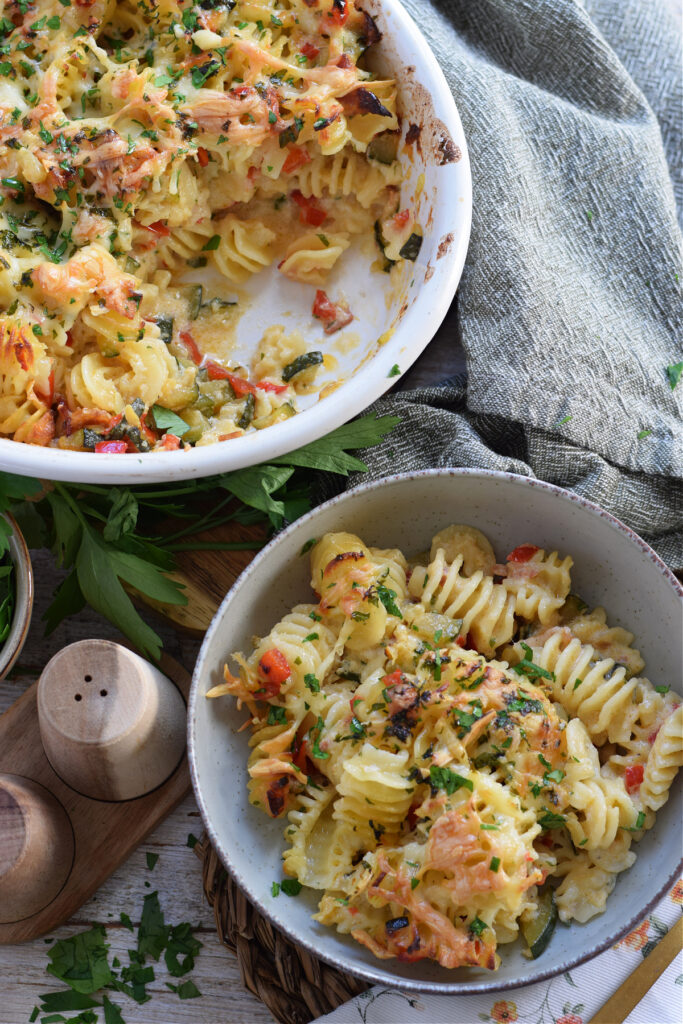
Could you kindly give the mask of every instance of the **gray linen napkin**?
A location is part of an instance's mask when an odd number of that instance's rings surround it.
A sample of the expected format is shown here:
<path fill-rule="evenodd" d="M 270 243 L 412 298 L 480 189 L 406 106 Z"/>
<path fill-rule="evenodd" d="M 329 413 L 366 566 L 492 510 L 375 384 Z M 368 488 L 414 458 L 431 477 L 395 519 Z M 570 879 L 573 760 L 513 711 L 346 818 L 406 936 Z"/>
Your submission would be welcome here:
<path fill-rule="evenodd" d="M 472 240 L 457 299 L 457 312 L 441 330 L 465 348 L 468 376 L 440 386 L 396 393 L 375 403 L 374 410 L 404 417 L 389 444 L 366 454 L 371 478 L 400 470 L 443 465 L 497 468 L 536 476 L 574 490 L 602 505 L 645 537 L 673 568 L 683 569 L 683 379 L 673 392 L 665 368 L 681 361 L 681 248 L 672 177 L 683 201 L 680 152 L 681 128 L 680 16 L 668 0 L 402 0 L 429 41 L 451 85 L 462 118 L 470 152 L 474 198 Z"/>

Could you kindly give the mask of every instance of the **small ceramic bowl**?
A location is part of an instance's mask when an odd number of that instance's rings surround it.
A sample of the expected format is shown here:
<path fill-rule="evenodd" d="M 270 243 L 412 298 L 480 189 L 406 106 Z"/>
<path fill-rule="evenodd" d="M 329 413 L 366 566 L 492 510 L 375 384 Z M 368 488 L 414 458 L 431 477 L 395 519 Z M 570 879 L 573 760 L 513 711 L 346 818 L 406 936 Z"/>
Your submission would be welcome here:
<path fill-rule="evenodd" d="M 0 679 L 4 679 L 12 668 L 24 645 L 30 627 L 34 596 L 32 563 L 25 540 L 13 516 L 5 515 L 13 531 L 9 541 L 10 555 L 15 567 L 15 605 L 13 618 L 8 636 L 0 648 Z"/>
<path fill-rule="evenodd" d="M 300 945 L 334 965 L 371 982 L 435 994 L 469 993 L 507 989 L 551 978 L 600 953 L 638 925 L 679 875 L 683 845 L 679 810 L 682 779 L 678 779 L 670 799 L 658 813 L 655 827 L 634 848 L 638 860 L 620 876 L 604 913 L 585 924 L 558 927 L 546 952 L 535 962 L 524 958 L 520 942 L 500 947 L 502 964 L 496 973 L 467 968 L 450 971 L 426 961 L 412 964 L 376 959 L 366 948 L 312 920 L 320 893 L 304 889 L 296 899 L 271 896 L 271 882 L 282 878 L 283 821 L 270 819 L 247 802 L 248 734 L 238 731 L 246 716 L 231 699 L 206 700 L 206 691 L 222 679 L 222 667 L 232 650 L 249 651 L 252 634 L 262 635 L 297 603 L 311 600 L 309 559 L 299 555 L 307 540 L 340 529 L 358 534 L 367 544 L 385 548 L 397 546 L 410 555 L 430 547 L 431 536 L 451 523 L 468 523 L 481 529 L 490 539 L 499 558 L 525 541 L 573 556 L 572 586 L 589 604 L 605 606 L 610 622 L 633 630 L 651 681 L 678 689 L 683 673 L 680 633 L 682 587 L 657 555 L 633 532 L 605 511 L 572 493 L 533 479 L 496 472 L 442 469 L 392 477 L 349 491 L 309 513 L 276 537 L 252 562 L 227 595 L 208 631 L 197 662 L 189 704 L 189 755 L 194 789 L 209 837 L 225 866 L 259 909 Z"/>

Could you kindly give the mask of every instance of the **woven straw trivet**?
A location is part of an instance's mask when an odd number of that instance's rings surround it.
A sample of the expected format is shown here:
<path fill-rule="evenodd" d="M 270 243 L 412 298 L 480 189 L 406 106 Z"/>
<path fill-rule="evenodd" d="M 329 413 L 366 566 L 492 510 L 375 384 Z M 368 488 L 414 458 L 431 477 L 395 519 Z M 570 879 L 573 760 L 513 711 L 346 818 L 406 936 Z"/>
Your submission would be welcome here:
<path fill-rule="evenodd" d="M 194 849 L 203 862 L 203 886 L 209 905 L 213 908 L 218 935 L 222 943 L 237 956 L 244 986 L 264 1003 L 280 1024 L 306 1024 L 315 1018 L 330 1012 L 369 987 L 366 983 L 332 967 L 295 944 L 272 925 L 249 901 L 243 892 L 225 870 L 207 838 L 204 834 Z"/>

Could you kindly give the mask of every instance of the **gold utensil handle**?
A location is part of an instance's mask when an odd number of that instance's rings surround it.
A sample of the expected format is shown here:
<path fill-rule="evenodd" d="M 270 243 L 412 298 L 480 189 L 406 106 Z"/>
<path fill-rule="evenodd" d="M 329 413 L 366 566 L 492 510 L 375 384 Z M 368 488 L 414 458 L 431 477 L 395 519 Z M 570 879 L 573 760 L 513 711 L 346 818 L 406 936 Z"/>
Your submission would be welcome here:
<path fill-rule="evenodd" d="M 588 1024 L 621 1024 L 663 973 L 675 957 L 683 948 L 683 917 L 671 927 L 667 934 L 594 1016 Z"/>

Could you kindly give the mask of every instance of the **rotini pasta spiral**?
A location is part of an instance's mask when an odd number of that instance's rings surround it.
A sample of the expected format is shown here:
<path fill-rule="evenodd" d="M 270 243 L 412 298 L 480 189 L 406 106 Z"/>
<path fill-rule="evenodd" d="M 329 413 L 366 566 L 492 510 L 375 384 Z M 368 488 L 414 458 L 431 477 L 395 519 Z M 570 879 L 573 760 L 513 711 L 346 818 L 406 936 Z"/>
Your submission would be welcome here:
<path fill-rule="evenodd" d="M 570 713 L 577 716 L 584 724 L 596 744 L 629 740 L 638 724 L 652 724 L 665 703 L 648 680 L 635 678 L 626 679 L 626 669 L 608 658 L 596 660 L 593 647 L 582 645 L 578 639 L 570 639 L 564 629 L 550 630 L 550 635 L 542 647 L 537 647 L 532 636 L 528 641 L 535 663 L 554 676 L 550 685 L 554 696 Z"/>
<path fill-rule="evenodd" d="M 658 732 L 648 756 L 645 767 L 643 781 L 640 791 L 640 798 L 644 806 L 656 811 L 668 800 L 670 788 L 678 770 L 683 764 L 683 705 L 679 705 L 665 720 Z"/>
<path fill-rule="evenodd" d="M 515 597 L 515 613 L 528 622 L 538 621 L 542 624 L 548 624 L 554 615 L 563 604 L 570 591 L 570 570 L 573 563 L 570 557 L 560 558 L 556 551 L 548 555 L 542 550 L 537 550 L 530 558 L 520 561 L 508 559 L 506 565 L 507 575 L 503 583 L 504 588 Z"/>
<path fill-rule="evenodd" d="M 505 588 L 479 570 L 470 576 L 460 575 L 464 556 L 458 555 L 455 561 L 448 565 L 443 549 L 439 548 L 428 567 L 415 566 L 410 579 L 409 591 L 412 596 L 420 599 L 421 603 L 453 619 L 461 619 L 461 636 L 471 635 L 477 649 L 483 653 L 493 653 L 497 647 L 507 642 L 512 636 L 515 626 L 514 616 L 515 598 L 506 592 Z"/>
<path fill-rule="evenodd" d="M 566 817 L 568 829 L 575 846 L 586 850 L 605 849 L 613 844 L 619 828 L 631 828 L 635 825 L 637 814 L 633 803 L 620 781 L 601 777 L 598 752 L 589 737 L 585 727 L 579 719 L 571 719 L 566 728 L 567 755 L 566 784 L 569 790 L 569 804 L 571 809 Z"/>

